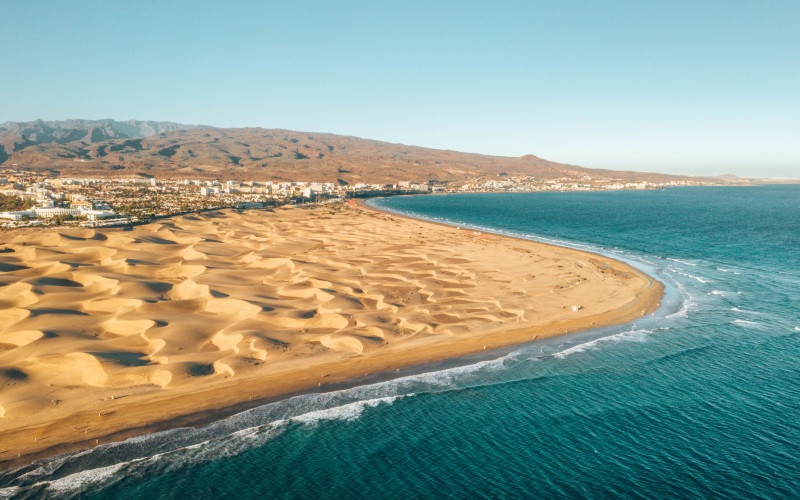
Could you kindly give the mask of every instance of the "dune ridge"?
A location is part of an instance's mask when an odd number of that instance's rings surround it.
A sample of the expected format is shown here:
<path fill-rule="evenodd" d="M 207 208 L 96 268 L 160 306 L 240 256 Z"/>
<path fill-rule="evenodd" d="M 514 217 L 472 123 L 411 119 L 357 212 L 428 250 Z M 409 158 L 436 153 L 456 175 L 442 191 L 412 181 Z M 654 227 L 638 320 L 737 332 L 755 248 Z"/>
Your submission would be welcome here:
<path fill-rule="evenodd" d="M 661 297 L 661 285 L 629 266 L 594 254 L 415 221 L 350 205 L 243 212 L 222 211 L 178 217 L 127 230 L 54 229 L 9 231 L 0 238 L 0 362 L 0 461 L 7 463 L 44 453 L 119 438 L 188 414 L 319 387 L 345 379 L 612 323 L 627 321 L 656 309 Z"/>

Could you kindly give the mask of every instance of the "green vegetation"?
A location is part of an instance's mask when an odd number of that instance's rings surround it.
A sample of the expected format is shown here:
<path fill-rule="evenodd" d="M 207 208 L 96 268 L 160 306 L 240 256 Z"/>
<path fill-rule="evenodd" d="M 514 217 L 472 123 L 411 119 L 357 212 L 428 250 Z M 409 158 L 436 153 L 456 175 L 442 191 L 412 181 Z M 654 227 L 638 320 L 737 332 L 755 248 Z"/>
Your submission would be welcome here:
<path fill-rule="evenodd" d="M 84 217 L 69 215 L 60 215 L 52 218 L 47 222 L 57 225 L 62 225 L 67 222 L 80 221 L 84 221 L 87 219 Z"/>
<path fill-rule="evenodd" d="M 29 199 L 23 199 L 17 196 L 9 196 L 4 194 L 0 194 L 0 212 L 5 211 L 16 211 L 25 210 L 34 206 L 35 202 Z"/>

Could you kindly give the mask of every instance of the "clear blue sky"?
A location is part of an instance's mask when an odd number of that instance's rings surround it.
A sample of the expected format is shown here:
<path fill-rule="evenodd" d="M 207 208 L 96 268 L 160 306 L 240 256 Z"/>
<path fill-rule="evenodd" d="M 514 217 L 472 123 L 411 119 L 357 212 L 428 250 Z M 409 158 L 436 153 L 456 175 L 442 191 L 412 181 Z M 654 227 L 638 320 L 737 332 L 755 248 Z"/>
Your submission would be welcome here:
<path fill-rule="evenodd" d="M 165 120 L 227 127 L 260 126 L 345 134 L 430 147 L 512 156 L 530 153 L 549 159 L 588 166 L 681 173 L 800 177 L 800 1 L 528 1 L 512 2 L 426 1 L 212 2 L 190 1 L 4 1 L 0 2 L 0 122 L 38 119 L 97 118 Z"/>

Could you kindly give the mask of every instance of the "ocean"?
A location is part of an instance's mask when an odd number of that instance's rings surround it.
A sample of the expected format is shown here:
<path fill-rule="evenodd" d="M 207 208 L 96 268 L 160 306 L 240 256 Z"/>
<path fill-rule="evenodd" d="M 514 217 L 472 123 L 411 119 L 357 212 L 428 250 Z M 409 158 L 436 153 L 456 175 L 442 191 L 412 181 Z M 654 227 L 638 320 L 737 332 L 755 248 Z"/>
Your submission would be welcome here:
<path fill-rule="evenodd" d="M 19 470 L 0 473 L 0 497 L 173 498 L 266 498 L 608 497 L 771 498 L 800 497 L 800 186 L 670 188 L 658 191 L 438 195 L 373 199 L 374 206 L 426 219 L 589 250 L 630 262 L 666 284 L 665 304 L 653 315 L 627 324 L 526 345 L 482 358 L 467 359 L 397 378 L 321 394 L 310 394 L 257 408 L 199 429 L 177 429 L 47 460 Z"/>

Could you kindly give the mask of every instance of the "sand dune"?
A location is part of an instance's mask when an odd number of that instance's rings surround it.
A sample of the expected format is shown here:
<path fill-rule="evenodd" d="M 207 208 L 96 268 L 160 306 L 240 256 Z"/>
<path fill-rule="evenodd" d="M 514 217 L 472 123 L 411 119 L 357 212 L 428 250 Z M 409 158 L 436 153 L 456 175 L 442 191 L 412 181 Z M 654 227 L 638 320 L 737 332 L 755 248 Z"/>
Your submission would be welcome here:
<path fill-rule="evenodd" d="M 45 334 L 38 330 L 19 330 L 17 331 L 13 331 L 0 334 L 0 350 L 3 350 L 3 345 L 10 346 L 6 349 L 11 349 L 21 347 L 29 344 L 40 338 Z"/>
<path fill-rule="evenodd" d="M 228 211 L 174 218 L 129 230 L 52 229 L 2 232 L 0 244 L 9 250 L 0 257 L 0 461 L 65 443 L 90 442 L 116 432 L 214 408 L 310 388 L 351 377 L 510 344 L 609 323 L 629 320 L 653 309 L 660 298 L 660 287 L 631 267 L 596 255 L 418 222 L 356 207 L 329 206 L 240 213 Z"/>

